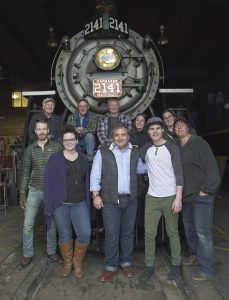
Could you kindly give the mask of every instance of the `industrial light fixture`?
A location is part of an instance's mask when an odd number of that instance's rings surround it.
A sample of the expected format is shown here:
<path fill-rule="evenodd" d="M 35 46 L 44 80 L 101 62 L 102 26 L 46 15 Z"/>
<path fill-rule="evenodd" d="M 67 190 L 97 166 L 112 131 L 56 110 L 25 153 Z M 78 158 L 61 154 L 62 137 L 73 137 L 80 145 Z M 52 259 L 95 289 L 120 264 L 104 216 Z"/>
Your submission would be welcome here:
<path fill-rule="evenodd" d="M 160 36 L 157 43 L 162 46 L 167 44 L 169 41 L 165 34 L 165 27 L 164 25 L 160 25 Z"/>
<path fill-rule="evenodd" d="M 61 39 L 61 44 L 63 49 L 66 51 L 70 51 L 71 49 L 70 41 L 70 37 L 66 35 Z"/>
<path fill-rule="evenodd" d="M 54 36 L 54 29 L 55 28 L 51 27 L 49 29 L 49 35 L 50 35 L 48 40 L 47 42 L 47 46 L 53 48 L 58 46 L 58 44 Z"/>
<path fill-rule="evenodd" d="M 12 107 L 17 108 L 26 108 L 28 105 L 28 99 L 23 96 L 22 94 L 23 93 L 19 91 L 15 91 L 13 92 L 12 93 Z"/>

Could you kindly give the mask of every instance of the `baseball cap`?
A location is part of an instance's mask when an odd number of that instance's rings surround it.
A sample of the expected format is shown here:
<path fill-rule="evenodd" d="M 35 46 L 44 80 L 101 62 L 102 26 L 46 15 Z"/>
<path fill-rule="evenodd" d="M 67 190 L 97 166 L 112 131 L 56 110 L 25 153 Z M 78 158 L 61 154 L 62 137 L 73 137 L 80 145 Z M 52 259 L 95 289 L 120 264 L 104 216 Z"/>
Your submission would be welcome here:
<path fill-rule="evenodd" d="M 155 117 L 152 117 L 147 120 L 147 124 L 146 125 L 148 129 L 151 125 L 161 125 L 159 126 L 164 127 L 162 119 L 159 117 L 153 116 Z"/>
<path fill-rule="evenodd" d="M 43 99 L 42 104 L 46 103 L 50 101 L 52 101 L 55 105 L 55 100 L 52 98 L 48 97 L 48 98 Z"/>

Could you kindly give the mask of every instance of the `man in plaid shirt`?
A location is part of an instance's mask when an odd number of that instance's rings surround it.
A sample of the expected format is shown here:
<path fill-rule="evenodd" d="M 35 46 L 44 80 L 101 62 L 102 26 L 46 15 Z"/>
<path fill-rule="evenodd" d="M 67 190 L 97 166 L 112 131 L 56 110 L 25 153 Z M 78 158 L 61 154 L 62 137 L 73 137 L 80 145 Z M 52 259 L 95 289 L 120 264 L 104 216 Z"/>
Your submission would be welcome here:
<path fill-rule="evenodd" d="M 97 134 L 99 141 L 101 145 L 107 144 L 108 145 L 112 143 L 113 139 L 113 128 L 114 128 L 118 125 L 122 125 L 127 128 L 128 131 L 132 130 L 131 129 L 132 122 L 129 116 L 120 113 L 119 110 L 119 103 L 117 99 L 115 98 L 110 98 L 108 101 L 108 111 L 110 112 L 105 115 L 100 117 L 99 120 L 97 130 Z"/>
<path fill-rule="evenodd" d="M 89 161 L 92 161 L 93 159 L 96 141 L 95 143 L 95 137 L 97 126 L 97 122 L 98 120 L 97 115 L 89 111 L 89 104 L 87 100 L 85 99 L 81 99 L 78 104 L 78 112 L 75 114 L 71 114 L 68 118 L 67 124 L 74 126 L 76 131 L 79 136 L 78 145 L 85 148 L 88 158 Z"/>

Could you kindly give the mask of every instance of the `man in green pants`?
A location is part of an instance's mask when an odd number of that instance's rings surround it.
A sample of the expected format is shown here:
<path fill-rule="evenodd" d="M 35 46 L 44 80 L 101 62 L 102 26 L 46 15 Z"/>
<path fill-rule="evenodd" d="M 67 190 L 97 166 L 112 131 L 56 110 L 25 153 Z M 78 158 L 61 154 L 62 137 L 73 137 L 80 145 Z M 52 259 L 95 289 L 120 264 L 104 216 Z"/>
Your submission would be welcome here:
<path fill-rule="evenodd" d="M 143 281 L 148 281 L 154 272 L 155 254 L 155 240 L 157 232 L 158 223 L 162 215 L 164 216 L 166 224 L 166 230 L 169 238 L 171 251 L 172 263 L 170 271 L 168 275 L 168 280 L 175 280 L 180 274 L 181 255 L 180 254 L 180 242 L 178 230 L 178 215 L 182 208 L 183 173 L 180 152 L 177 146 L 163 138 L 164 129 L 162 119 L 158 117 L 153 117 L 148 120 L 147 125 L 148 131 L 151 141 L 145 145 L 140 150 L 140 155 L 147 166 L 149 181 L 149 187 L 145 201 L 145 260 L 146 266 L 139 279 Z"/>

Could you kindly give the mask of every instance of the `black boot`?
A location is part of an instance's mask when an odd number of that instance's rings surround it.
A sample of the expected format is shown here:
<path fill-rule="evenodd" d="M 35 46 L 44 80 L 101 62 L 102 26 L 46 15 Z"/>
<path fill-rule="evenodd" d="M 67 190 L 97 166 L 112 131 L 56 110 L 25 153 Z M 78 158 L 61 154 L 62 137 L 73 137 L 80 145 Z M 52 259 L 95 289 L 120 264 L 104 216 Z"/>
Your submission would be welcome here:
<path fill-rule="evenodd" d="M 139 280 L 140 278 L 140 281 L 146 282 L 150 279 L 154 272 L 154 266 L 147 266 L 143 271 L 141 274 Z"/>
<path fill-rule="evenodd" d="M 180 265 L 172 265 L 170 269 L 170 271 L 168 275 L 168 279 L 170 280 L 174 280 L 176 279 L 180 276 L 181 272 L 181 270 Z"/>

